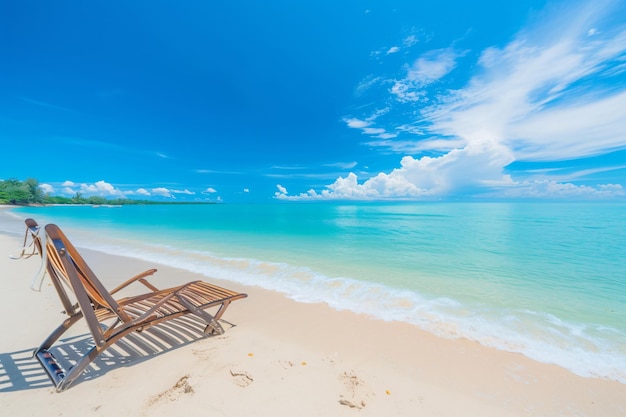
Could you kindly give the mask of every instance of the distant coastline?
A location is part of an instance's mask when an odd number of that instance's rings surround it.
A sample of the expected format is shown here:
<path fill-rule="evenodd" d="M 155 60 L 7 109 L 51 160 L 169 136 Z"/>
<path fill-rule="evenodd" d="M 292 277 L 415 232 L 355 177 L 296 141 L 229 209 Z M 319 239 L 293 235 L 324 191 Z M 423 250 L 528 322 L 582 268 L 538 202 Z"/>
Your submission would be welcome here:
<path fill-rule="evenodd" d="M 214 205 L 220 203 L 214 202 L 176 202 L 128 199 L 126 200 L 108 200 L 104 203 L 76 203 L 72 202 L 64 203 L 38 203 L 20 204 L 0 203 L 0 207 L 12 208 L 25 207 L 46 207 L 65 206 L 69 207 L 73 206 L 80 207 L 84 206 L 101 207 L 119 207 L 127 205 Z"/>
<path fill-rule="evenodd" d="M 118 198 L 110 199 L 100 196 L 93 196 L 85 197 L 79 191 L 72 197 L 65 197 L 52 195 L 45 193 L 40 186 L 38 180 L 33 178 L 28 178 L 27 180 L 21 181 L 16 179 L 0 180 L 0 205 L 20 207 L 27 206 L 31 207 L 42 206 L 72 205 L 79 206 L 87 205 L 88 206 L 101 207 L 103 206 L 112 207 L 128 205 L 154 205 L 207 204 L 218 204 L 215 202 L 176 202 L 170 201 L 138 200 L 126 198 Z"/>

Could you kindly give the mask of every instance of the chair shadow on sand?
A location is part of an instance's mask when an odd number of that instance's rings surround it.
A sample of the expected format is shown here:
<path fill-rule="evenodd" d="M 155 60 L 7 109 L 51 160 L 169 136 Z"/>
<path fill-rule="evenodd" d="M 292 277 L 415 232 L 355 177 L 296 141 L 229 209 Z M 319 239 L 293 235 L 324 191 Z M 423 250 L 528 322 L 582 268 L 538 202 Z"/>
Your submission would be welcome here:
<path fill-rule="evenodd" d="M 142 331 L 129 334 L 107 349 L 91 363 L 73 384 L 77 384 L 97 378 L 116 368 L 131 366 L 182 347 L 202 339 L 216 337 L 204 333 L 205 323 L 193 316 L 184 316 L 146 329 Z M 33 355 L 34 348 L 6 353 L 0 353 L 0 392 L 18 391 L 50 387 L 55 388 L 44 369 Z M 67 369 L 77 362 L 85 353 L 94 346 L 93 338 L 88 333 L 63 339 L 51 349 L 63 368 Z M 221 320 L 225 324 L 234 327 L 231 323 Z"/>

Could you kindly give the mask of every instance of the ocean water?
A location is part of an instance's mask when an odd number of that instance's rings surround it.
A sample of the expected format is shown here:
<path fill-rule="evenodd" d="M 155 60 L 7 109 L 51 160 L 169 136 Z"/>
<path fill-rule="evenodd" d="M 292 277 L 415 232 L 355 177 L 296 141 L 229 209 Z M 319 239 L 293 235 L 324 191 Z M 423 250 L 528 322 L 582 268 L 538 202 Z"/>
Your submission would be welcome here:
<path fill-rule="evenodd" d="M 582 376 L 606 378 L 626 384 L 626 204 L 586 203 L 277 203 L 240 205 L 164 205 L 109 207 L 69 206 L 12 209 L 12 215 L 36 218 L 40 224 L 53 222 L 61 226 L 76 245 L 162 263 L 222 279 L 275 290 L 301 302 L 324 302 L 335 308 L 369 314 L 382 319 L 404 321 L 446 338 L 467 338 L 495 348 L 520 353 L 542 362 L 556 364 Z"/>

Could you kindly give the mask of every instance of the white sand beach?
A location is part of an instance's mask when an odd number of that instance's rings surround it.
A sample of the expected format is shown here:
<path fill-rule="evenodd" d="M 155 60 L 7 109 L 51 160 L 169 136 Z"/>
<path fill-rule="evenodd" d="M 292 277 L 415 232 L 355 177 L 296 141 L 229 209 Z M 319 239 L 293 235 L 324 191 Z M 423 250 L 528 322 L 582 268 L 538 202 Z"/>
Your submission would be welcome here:
<path fill-rule="evenodd" d="M 64 318 L 55 292 L 46 279 L 41 293 L 29 290 L 30 280 L 39 268 L 39 257 L 14 261 L 7 257 L 20 248 L 23 223 L 15 221 L 15 235 L 0 235 L 0 295 L 0 317 L 3 336 L 0 340 L 0 408 L 2 416 L 158 416 L 173 415 L 196 416 L 466 416 L 589 416 L 614 417 L 626 415 L 626 386 L 617 382 L 577 376 L 559 367 L 536 362 L 521 355 L 491 349 L 470 341 L 441 339 L 405 323 L 382 321 L 344 311 L 336 311 L 323 304 L 298 303 L 273 292 L 215 280 L 172 268 L 86 250 L 81 252 L 102 281 L 111 288 L 146 268 L 158 267 L 155 282 L 164 286 L 200 279 L 247 293 L 249 298 L 234 302 L 225 314 L 225 335 L 204 338 L 189 333 L 173 346 L 149 352 L 138 350 L 124 355 L 117 351 L 96 360 L 95 365 L 67 391 L 58 394 L 30 353 Z M 88 331 L 82 327 L 61 341 L 69 351 L 84 341 L 79 337 Z"/>

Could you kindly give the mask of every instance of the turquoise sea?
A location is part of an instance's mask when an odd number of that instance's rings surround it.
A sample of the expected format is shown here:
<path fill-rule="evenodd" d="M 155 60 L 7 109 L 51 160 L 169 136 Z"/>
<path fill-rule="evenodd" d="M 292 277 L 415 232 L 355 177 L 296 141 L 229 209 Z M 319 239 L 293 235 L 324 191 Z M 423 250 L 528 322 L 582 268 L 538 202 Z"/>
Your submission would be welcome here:
<path fill-rule="evenodd" d="M 78 246 L 154 261 L 214 277 L 275 290 L 301 302 L 324 302 L 335 308 L 370 314 L 382 319 L 404 321 L 446 338 L 466 338 L 503 350 L 518 352 L 541 362 L 557 364 L 579 375 L 607 378 L 626 384 L 626 204 L 592 203 L 276 203 L 270 204 L 162 205 L 111 207 L 68 206 L 12 209 L 11 215 L 36 218 L 40 223 L 54 222 L 61 226 Z"/>

